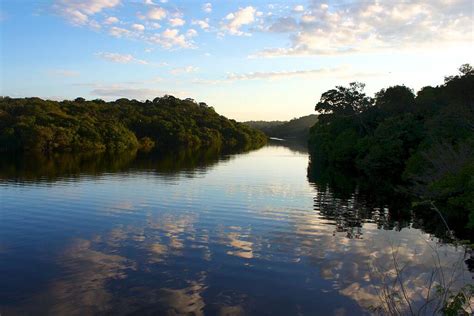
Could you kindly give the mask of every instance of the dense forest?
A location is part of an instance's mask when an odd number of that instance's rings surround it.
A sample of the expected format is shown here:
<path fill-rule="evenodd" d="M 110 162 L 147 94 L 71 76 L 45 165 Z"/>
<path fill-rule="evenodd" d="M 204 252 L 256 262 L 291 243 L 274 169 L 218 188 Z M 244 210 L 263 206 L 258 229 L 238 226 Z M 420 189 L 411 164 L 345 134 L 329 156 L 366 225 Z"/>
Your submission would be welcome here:
<path fill-rule="evenodd" d="M 321 98 L 314 109 L 320 114 L 317 123 L 311 128 L 309 144 L 312 166 L 316 165 L 320 168 L 330 167 L 334 169 L 346 171 L 371 180 L 379 179 L 384 183 L 389 183 L 394 189 L 411 196 L 414 209 L 426 205 L 432 210 L 439 210 L 448 218 L 463 224 L 470 233 L 471 239 L 474 228 L 474 69 L 468 64 L 461 66 L 458 75 L 446 77 L 444 84 L 434 87 L 426 86 L 415 94 L 409 87 L 401 85 L 383 89 L 372 98 L 363 93 L 364 85 L 360 83 L 352 83 L 347 87 L 339 86 L 322 94 Z"/>
<path fill-rule="evenodd" d="M 305 116 L 299 118 L 295 118 L 289 121 L 249 121 L 243 123 L 249 126 L 260 130 L 270 137 L 282 138 L 283 139 L 290 140 L 307 141 L 309 135 L 309 131 L 312 126 L 317 122 L 317 115 L 313 114 Z"/>
<path fill-rule="evenodd" d="M 220 115 L 211 107 L 203 103 L 198 103 L 191 99 L 182 100 L 171 96 L 165 96 L 142 102 L 136 100 L 120 99 L 113 102 L 106 102 L 99 99 L 90 101 L 80 98 L 70 101 L 59 102 L 37 98 L 14 98 L 4 97 L 0 99 L 0 151 L 63 152 L 94 151 L 121 151 L 136 148 L 147 150 L 183 147 L 194 148 L 204 147 L 251 148 L 262 146 L 266 141 L 266 137 L 262 132 Z"/>

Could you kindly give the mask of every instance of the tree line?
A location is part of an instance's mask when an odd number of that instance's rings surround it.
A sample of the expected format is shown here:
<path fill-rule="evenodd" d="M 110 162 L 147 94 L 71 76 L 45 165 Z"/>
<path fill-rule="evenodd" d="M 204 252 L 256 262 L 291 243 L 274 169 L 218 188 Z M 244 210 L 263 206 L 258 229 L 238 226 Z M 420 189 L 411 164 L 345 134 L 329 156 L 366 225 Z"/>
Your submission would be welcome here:
<path fill-rule="evenodd" d="M 364 84 L 355 82 L 346 87 L 339 86 L 324 93 L 314 109 L 319 113 L 318 122 L 310 129 L 309 147 L 311 163 L 322 168 L 331 167 L 371 179 L 380 179 L 389 184 L 396 190 L 404 192 L 414 197 L 417 205 L 427 204 L 440 210 L 447 216 L 465 224 L 467 229 L 471 231 L 471 241 L 474 228 L 474 70 L 470 65 L 466 64 L 461 66 L 457 75 L 445 77 L 444 84 L 434 87 L 428 86 L 423 88 L 415 94 L 413 90 L 403 85 L 394 86 L 381 90 L 372 98 L 364 93 Z"/>
<path fill-rule="evenodd" d="M 90 101 L 80 98 L 70 101 L 66 100 L 61 102 L 36 98 L 16 98 L 4 97 L 0 98 L 0 151 L 54 152 L 109 151 L 121 151 L 139 148 L 145 151 L 183 147 L 194 148 L 204 147 L 249 148 L 262 146 L 266 141 L 266 137 L 262 132 L 220 115 L 211 107 L 204 103 L 198 103 L 191 99 L 181 99 L 168 95 L 143 102 L 123 98 L 109 103 L 99 99 Z"/>
<path fill-rule="evenodd" d="M 253 121 L 243 122 L 247 125 L 255 128 L 260 130 L 270 137 L 283 138 L 281 139 L 302 141 L 306 142 L 308 140 L 310 128 L 317 122 L 318 117 L 315 113 L 310 115 L 304 116 L 287 121 Z"/>

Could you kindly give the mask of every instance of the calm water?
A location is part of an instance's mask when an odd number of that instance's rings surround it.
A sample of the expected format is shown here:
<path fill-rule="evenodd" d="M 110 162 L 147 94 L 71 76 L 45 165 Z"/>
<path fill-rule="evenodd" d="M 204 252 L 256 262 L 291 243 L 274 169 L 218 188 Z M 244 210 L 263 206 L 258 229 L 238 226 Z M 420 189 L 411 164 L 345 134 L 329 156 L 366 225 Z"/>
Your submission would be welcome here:
<path fill-rule="evenodd" d="M 433 249 L 437 250 L 443 270 L 457 267 L 455 276 L 471 282 L 472 274 L 466 270 L 464 251 L 439 242 L 421 229 L 423 225 L 396 218 L 390 209 L 372 206 L 356 191 L 341 197 L 329 186 L 309 182 L 307 177 L 308 157 L 304 150 L 270 145 L 259 150 L 243 154 L 222 156 L 210 151 L 196 154 L 184 153 L 159 157 L 136 157 L 132 155 L 109 157 L 66 156 L 49 159 L 3 159 L 0 171 L 0 312 L 2 316 L 26 313 L 36 315 L 145 314 L 182 315 L 361 315 L 369 306 L 378 306 L 383 274 L 393 272 L 393 252 L 400 264 L 406 264 L 403 275 L 408 297 L 415 302 L 419 301 L 433 269 Z"/>

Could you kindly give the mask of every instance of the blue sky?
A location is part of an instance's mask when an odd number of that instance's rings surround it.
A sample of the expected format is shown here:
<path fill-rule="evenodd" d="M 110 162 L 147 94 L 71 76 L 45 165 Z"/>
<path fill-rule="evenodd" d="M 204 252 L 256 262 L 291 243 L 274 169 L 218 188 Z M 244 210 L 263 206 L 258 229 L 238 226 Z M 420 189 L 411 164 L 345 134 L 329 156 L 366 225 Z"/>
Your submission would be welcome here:
<path fill-rule="evenodd" d="M 298 1 L 275 1 L 269 0 L 247 1 L 218 0 L 214 1 L 144 0 L 54 0 L 49 1 L 1 0 L 0 9 L 0 94 L 15 97 L 36 96 L 53 99 L 69 99 L 81 96 L 87 99 L 100 98 L 108 100 L 124 97 L 144 100 L 167 94 L 183 97 L 190 97 L 214 106 L 219 113 L 238 120 L 265 119 L 288 119 L 312 113 L 321 93 L 337 85 L 344 85 L 354 81 L 364 82 L 369 95 L 389 85 L 404 84 L 416 90 L 424 86 L 441 84 L 445 75 L 453 74 L 462 63 L 474 63 L 473 0 L 335 1 L 302 0 Z"/>

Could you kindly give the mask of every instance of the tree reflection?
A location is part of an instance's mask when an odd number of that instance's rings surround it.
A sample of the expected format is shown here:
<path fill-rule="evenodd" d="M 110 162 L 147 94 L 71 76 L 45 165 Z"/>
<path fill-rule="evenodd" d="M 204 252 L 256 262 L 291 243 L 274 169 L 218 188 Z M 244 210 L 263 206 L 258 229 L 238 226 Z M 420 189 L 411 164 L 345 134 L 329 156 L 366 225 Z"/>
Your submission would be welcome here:
<path fill-rule="evenodd" d="M 353 298 L 365 308 L 375 308 L 374 311 L 382 315 L 391 308 L 398 308 L 402 315 L 414 306 L 423 315 L 430 315 L 443 306 L 444 299 L 456 291 L 464 291 L 464 286 L 470 282 L 463 273 L 464 269 L 472 271 L 472 257 L 454 245 L 447 247 L 444 242 L 453 242 L 446 238 L 446 231 L 440 219 L 431 212 L 417 211 L 414 216 L 410 199 L 397 189 L 396 185 L 384 179 L 367 179 L 347 171 L 321 167 L 310 163 L 308 169 L 308 179 L 315 189 L 314 208 L 323 224 L 333 226 L 332 236 L 344 238 L 337 241 L 346 247 L 328 255 L 319 255 L 315 261 L 321 268 L 323 276 L 340 282 L 341 293 Z M 345 261 L 343 254 L 349 252 L 353 258 L 360 256 L 355 262 L 355 268 Z M 409 237 L 411 245 L 405 240 L 406 236 L 418 230 L 431 234 Z M 364 248 L 357 249 L 358 241 L 365 234 L 371 237 L 364 242 Z M 370 244 L 383 243 L 383 246 L 371 248 Z M 327 256 L 334 260 L 328 262 Z M 398 296 L 403 291 L 403 298 Z M 403 233 L 394 235 L 398 231 Z M 333 258 L 340 257 L 338 261 Z M 361 266 L 362 261 L 366 267 Z"/>
<path fill-rule="evenodd" d="M 138 171 L 155 172 L 165 176 L 181 173 L 191 177 L 203 172 L 217 163 L 231 159 L 234 154 L 245 152 L 245 149 L 224 152 L 218 147 L 210 147 L 205 149 L 197 150 L 184 149 L 171 151 L 147 153 L 132 151 L 117 153 L 71 153 L 44 155 L 38 154 L 5 154 L 0 156 L 0 181 L 5 181 L 25 183 L 30 182 L 52 182 L 65 179 L 71 181 L 86 176 L 98 176 L 108 173 L 118 173 L 132 171 Z"/>
<path fill-rule="evenodd" d="M 320 211 L 322 215 L 334 220 L 340 216 L 341 230 L 345 232 L 345 228 L 357 227 L 365 222 L 375 222 L 380 229 L 395 230 L 399 231 L 406 227 L 410 227 L 420 229 L 427 233 L 431 234 L 445 242 L 452 242 L 452 238 L 447 233 L 441 218 L 425 205 L 413 205 L 411 196 L 396 184 L 387 179 L 363 177 L 349 170 L 344 170 L 321 166 L 316 163 L 310 162 L 308 168 L 308 181 L 317 189 L 317 194 L 314 198 L 314 209 Z M 453 214 L 446 214 L 445 217 L 458 238 L 472 240 L 472 237 L 466 229 L 462 218 Z"/>
<path fill-rule="evenodd" d="M 335 170 L 330 168 L 319 168 L 310 163 L 308 170 L 308 179 L 315 188 L 317 193 L 314 198 L 314 209 L 319 212 L 322 217 L 333 222 L 335 226 L 333 235 L 343 233 L 349 238 L 361 239 L 363 236 L 363 227 L 364 223 L 375 223 L 379 229 L 383 229 L 390 230 L 395 229 L 398 231 L 410 225 L 411 214 L 409 201 L 400 197 L 400 194 L 394 190 L 390 190 L 387 185 L 376 183 L 372 183 L 367 179 L 362 179 L 339 170 Z"/>

